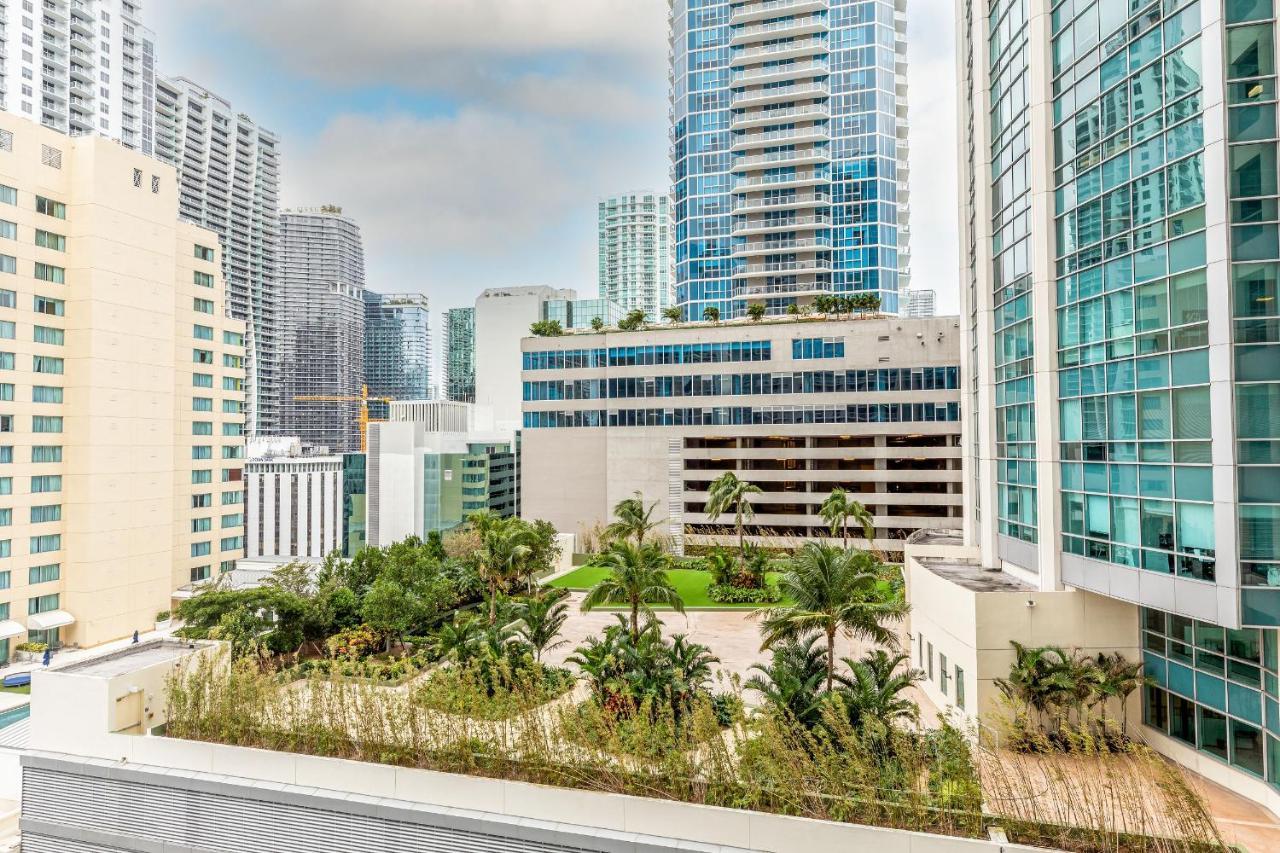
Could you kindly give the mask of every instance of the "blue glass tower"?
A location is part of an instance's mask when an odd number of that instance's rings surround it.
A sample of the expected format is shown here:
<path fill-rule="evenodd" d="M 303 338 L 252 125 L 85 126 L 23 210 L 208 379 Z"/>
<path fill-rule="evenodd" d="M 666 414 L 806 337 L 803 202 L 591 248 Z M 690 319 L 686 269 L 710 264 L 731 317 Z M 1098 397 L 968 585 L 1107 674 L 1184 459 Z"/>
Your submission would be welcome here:
<path fill-rule="evenodd" d="M 688 319 L 699 319 L 707 307 L 716 307 L 724 318 L 742 315 L 750 303 L 761 303 L 775 315 L 822 294 L 872 293 L 880 297 L 883 311 L 897 313 L 899 291 L 906 287 L 907 230 L 904 0 L 671 0 L 671 101 L 677 301 Z"/>

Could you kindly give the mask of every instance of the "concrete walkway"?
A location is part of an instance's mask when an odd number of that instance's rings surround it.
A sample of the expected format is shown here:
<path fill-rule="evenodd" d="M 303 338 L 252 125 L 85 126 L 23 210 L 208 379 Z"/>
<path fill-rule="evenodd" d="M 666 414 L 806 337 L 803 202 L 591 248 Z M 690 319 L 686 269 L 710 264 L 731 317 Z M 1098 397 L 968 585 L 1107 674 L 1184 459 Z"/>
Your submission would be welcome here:
<path fill-rule="evenodd" d="M 89 648 L 65 648 L 52 652 L 50 664 L 50 668 L 57 668 L 124 648 L 132 644 L 132 635 Z M 13 661 L 8 665 L 0 669 L 0 677 L 25 672 L 31 672 L 44 668 L 41 658 L 28 661 Z M 172 628 L 158 631 L 139 632 L 139 642 L 171 636 Z"/>

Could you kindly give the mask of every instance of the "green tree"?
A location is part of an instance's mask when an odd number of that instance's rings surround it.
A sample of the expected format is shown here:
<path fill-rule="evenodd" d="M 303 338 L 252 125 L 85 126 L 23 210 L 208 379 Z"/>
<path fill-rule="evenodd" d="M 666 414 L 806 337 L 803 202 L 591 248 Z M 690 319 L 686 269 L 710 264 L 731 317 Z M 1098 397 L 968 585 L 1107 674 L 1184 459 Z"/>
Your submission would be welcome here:
<path fill-rule="evenodd" d="M 710 484 L 708 491 L 708 499 L 705 510 L 710 521 L 714 522 L 724 513 L 733 512 L 734 516 L 740 556 L 744 549 L 744 521 L 754 517 L 754 511 L 750 503 L 750 495 L 763 493 L 761 488 L 740 479 L 731 471 L 727 471 Z"/>
<path fill-rule="evenodd" d="M 542 596 L 517 603 L 512 611 L 517 620 L 511 626 L 516 634 L 534 650 L 535 660 L 540 662 L 542 653 L 566 644 L 564 640 L 557 640 L 568 617 L 568 606 L 564 600 L 570 595 L 566 589 L 550 590 Z"/>
<path fill-rule="evenodd" d="M 814 633 L 807 638 L 780 642 L 773 649 L 769 664 L 753 664 L 750 669 L 754 673 L 745 683 L 745 687 L 759 692 L 766 703 L 791 716 L 808 728 L 815 726 L 821 719 L 821 693 L 826 671 L 826 649 L 820 645 L 821 635 Z"/>
<path fill-rule="evenodd" d="M 549 320 L 538 320 L 531 324 L 530 331 L 532 335 L 542 337 L 554 337 L 563 335 L 564 331 L 562 325 L 558 319 L 551 319 Z"/>
<path fill-rule="evenodd" d="M 753 322 L 760 322 L 765 316 L 767 312 L 766 306 L 762 303 L 751 303 L 746 310 L 747 314 Z"/>
<path fill-rule="evenodd" d="M 270 622 L 261 612 L 256 612 L 246 605 L 241 604 L 223 613 L 211 633 L 213 637 L 229 644 L 232 658 L 237 659 L 256 653 L 264 635 L 269 630 Z"/>
<path fill-rule="evenodd" d="M 626 605 L 630 611 L 630 630 L 633 641 L 638 640 L 640 633 L 640 613 L 653 618 L 652 604 L 668 605 L 678 612 L 684 613 L 683 600 L 670 581 L 666 569 L 668 562 L 666 555 L 655 545 L 634 545 L 629 542 L 612 542 L 597 564 L 610 569 L 610 573 L 588 591 L 581 604 L 581 609 L 585 612 L 604 605 Z"/>
<path fill-rule="evenodd" d="M 703 310 L 702 319 L 717 325 L 719 324 L 721 314 L 719 308 L 715 306 L 708 306 Z"/>
<path fill-rule="evenodd" d="M 605 527 L 605 532 L 610 539 L 626 539 L 634 537 L 637 545 L 642 545 L 648 532 L 658 526 L 658 522 L 653 521 L 652 517 L 658 505 L 656 501 L 646 508 L 641 491 L 636 491 L 632 497 L 623 499 L 616 504 L 613 510 L 615 520 Z"/>
<path fill-rule="evenodd" d="M 598 317 L 594 317 L 591 321 L 591 327 L 594 331 L 598 332 L 604 329 L 605 324 L 602 318 Z"/>
<path fill-rule="evenodd" d="M 678 323 L 682 318 L 682 312 L 680 308 L 673 306 L 662 309 L 661 313 L 663 318 L 670 323 Z"/>
<path fill-rule="evenodd" d="M 780 576 L 778 584 L 783 597 L 794 603 L 757 612 L 762 623 L 763 650 L 771 649 L 777 642 L 805 638 L 816 633 L 825 637 L 827 647 L 826 688 L 831 690 L 835 677 L 835 639 L 837 634 L 864 639 L 886 646 L 897 646 L 897 635 L 885 624 L 899 620 L 907 613 L 907 607 L 899 591 L 882 578 L 881 566 L 872 555 L 858 551 L 848 551 L 832 546 L 809 542 L 792 560 L 791 567 Z"/>
<path fill-rule="evenodd" d="M 802 312 L 797 304 L 793 302 L 788 305 L 786 311 L 788 316 L 797 316 Z"/>
<path fill-rule="evenodd" d="M 842 488 L 834 488 L 819 508 L 819 514 L 829 525 L 832 537 L 841 533 L 844 548 L 848 549 L 848 522 L 850 518 L 861 526 L 863 533 L 869 544 L 874 541 L 875 530 L 873 517 L 863 504 L 850 498 Z"/>
<path fill-rule="evenodd" d="M 828 314 L 832 313 L 836 305 L 835 298 L 829 294 L 823 293 L 814 297 L 813 302 L 814 309 L 818 312 L 824 314 Z"/>
<path fill-rule="evenodd" d="M 384 651 L 390 651 L 393 639 L 399 641 L 418 619 L 419 604 L 415 596 L 398 582 L 388 577 L 381 577 L 373 584 L 363 598 L 361 605 L 361 613 L 365 623 L 384 638 Z"/>
<path fill-rule="evenodd" d="M 469 515 L 469 522 L 481 538 L 481 547 L 476 556 L 479 574 L 486 584 L 490 625 L 496 624 L 499 593 L 506 590 L 513 579 L 519 578 L 526 569 L 528 559 L 532 553 L 530 530 L 518 519 L 502 517 L 486 509 Z"/>
<path fill-rule="evenodd" d="M 867 730 L 869 722 L 875 724 L 874 735 L 882 739 L 896 722 L 918 722 L 919 709 L 915 702 L 902 696 L 902 692 L 922 679 L 924 673 L 903 666 L 908 660 L 908 655 L 899 653 L 891 654 L 883 649 L 874 649 L 857 661 L 847 657 L 841 659 L 848 669 L 848 674 L 839 676 L 841 686 L 836 693 L 851 724 L 858 729 Z"/>
<path fill-rule="evenodd" d="M 646 315 L 644 311 L 639 309 L 632 309 L 618 324 L 618 329 L 625 331 L 635 331 L 642 328 L 645 324 Z"/>

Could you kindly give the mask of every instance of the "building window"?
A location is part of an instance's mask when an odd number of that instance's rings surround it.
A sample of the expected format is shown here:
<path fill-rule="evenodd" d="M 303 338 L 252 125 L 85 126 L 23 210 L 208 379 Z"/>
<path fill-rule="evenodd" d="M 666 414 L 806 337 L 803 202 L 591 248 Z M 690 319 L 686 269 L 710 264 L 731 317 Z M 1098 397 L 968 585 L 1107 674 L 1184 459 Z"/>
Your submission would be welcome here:
<path fill-rule="evenodd" d="M 61 534 L 46 534 L 48 535 L 30 537 L 29 548 L 30 553 L 44 553 L 61 550 Z"/>
<path fill-rule="evenodd" d="M 31 461 L 34 463 L 58 463 L 62 462 L 62 446 L 52 445 L 34 445 L 31 450 Z"/>
<path fill-rule="evenodd" d="M 33 364 L 33 371 L 37 373 L 60 375 L 64 373 L 64 360 L 59 357 L 43 356 L 37 355 L 32 358 Z"/>
<path fill-rule="evenodd" d="M 211 365 L 214 364 L 214 360 L 212 351 L 200 349 L 193 349 L 193 363 L 207 364 Z"/>
<path fill-rule="evenodd" d="M 204 340 L 213 340 L 213 329 L 210 327 L 198 324 L 193 324 L 193 338 Z"/>
<path fill-rule="evenodd" d="M 63 418 L 60 416 L 48 416 L 38 415 L 32 417 L 32 431 L 35 433 L 61 433 L 63 430 Z"/>
<path fill-rule="evenodd" d="M 63 387 L 38 385 L 33 387 L 32 392 L 33 402 L 40 403 L 52 403 L 59 404 L 63 402 Z"/>
<path fill-rule="evenodd" d="M 844 338 L 826 337 L 828 338 L 810 338 L 796 339 L 792 341 L 792 358 L 797 360 L 814 359 L 843 358 L 845 354 Z"/>
<path fill-rule="evenodd" d="M 242 347 L 244 344 L 243 334 L 228 331 L 224 331 L 223 336 L 223 343 L 229 345 Z"/>
<path fill-rule="evenodd" d="M 934 651 L 932 643 L 926 643 L 927 655 L 926 662 L 928 679 L 933 682 L 934 678 Z"/>
<path fill-rule="evenodd" d="M 201 470 L 193 470 L 191 473 L 191 480 L 192 484 L 207 484 L 212 482 L 212 471 L 207 469 L 203 469 Z"/>
<path fill-rule="evenodd" d="M 66 207 L 63 203 L 42 196 L 36 195 L 36 211 L 41 214 L 61 219 L 66 219 Z"/>
<path fill-rule="evenodd" d="M 955 682 L 955 703 L 958 708 L 963 710 L 965 707 L 965 691 L 964 672 L 961 667 L 955 666 L 954 672 Z"/>
<path fill-rule="evenodd" d="M 213 402 L 212 398 L 196 397 L 193 400 L 193 411 L 202 412 L 208 412 L 213 410 Z"/>
<path fill-rule="evenodd" d="M 190 546 L 190 557 L 201 557 L 211 555 L 211 543 L 207 542 L 201 542 L 199 543 L 192 543 Z"/>
<path fill-rule="evenodd" d="M 61 284 L 65 283 L 65 272 L 64 268 L 50 265 L 39 262 L 35 262 L 34 267 L 34 277 L 40 280 L 47 281 L 52 283 Z"/>
<path fill-rule="evenodd" d="M 28 598 L 28 615 L 32 615 L 54 611 L 58 609 L 60 604 L 60 597 L 58 593 Z"/>
<path fill-rule="evenodd" d="M 38 313 L 56 316 L 64 316 L 65 312 L 65 305 L 63 300 L 50 298 L 41 296 L 34 296 L 34 310 Z"/>
<path fill-rule="evenodd" d="M 208 532 L 211 530 L 212 522 L 210 518 L 199 518 L 191 520 L 191 532 L 196 533 Z"/>
<path fill-rule="evenodd" d="M 65 331 L 60 328 L 49 327 L 40 325 L 33 326 L 33 335 L 35 343 L 40 343 L 54 345 L 65 345 Z"/>
<path fill-rule="evenodd" d="M 213 506 L 212 495 L 210 494 L 207 493 L 203 494 L 197 494 L 192 496 L 192 508 L 207 508 Z"/>
<path fill-rule="evenodd" d="M 207 565 L 203 566 L 197 567 L 190 569 L 190 579 L 193 583 L 207 580 L 211 575 L 211 567 Z"/>
<path fill-rule="evenodd" d="M 0 307 L 7 308 L 16 308 L 17 300 L 17 295 L 15 291 L 6 289 L 0 289 Z"/>
<path fill-rule="evenodd" d="M 133 171 L 133 186 L 136 188 L 141 188 L 142 184 L 143 173 L 141 169 L 134 168 Z"/>
<path fill-rule="evenodd" d="M 193 376 L 193 387 L 212 388 L 213 386 L 213 377 L 211 374 L 195 373 Z"/>
<path fill-rule="evenodd" d="M 17 225 L 13 222 L 5 220 L 0 220 L 0 238 L 17 240 Z"/>
<path fill-rule="evenodd" d="M 31 491 L 34 493 L 55 493 L 62 491 L 62 479 L 61 475 L 40 475 L 31 477 Z"/>
<path fill-rule="evenodd" d="M 948 661 L 944 654 L 939 654 L 939 672 L 940 678 L 939 683 L 941 694 L 948 695 L 949 677 Z"/>
<path fill-rule="evenodd" d="M 66 252 L 66 237 L 63 235 L 38 229 L 35 232 L 35 242 L 37 246 L 54 250 Z"/>
<path fill-rule="evenodd" d="M 17 204 L 17 189 L 4 185 L 0 185 L 0 203 L 15 205 Z"/>
<path fill-rule="evenodd" d="M 16 274 L 17 270 L 17 261 L 16 257 L 4 254 L 0 254 L 0 273 Z"/>
<path fill-rule="evenodd" d="M 34 584 L 52 582 L 60 579 L 60 564 L 55 563 L 46 565 L 34 566 L 29 569 L 29 583 Z"/>
<path fill-rule="evenodd" d="M 192 423 L 193 435 L 213 435 L 213 427 L 212 422 L 206 421 L 196 421 Z"/>
<path fill-rule="evenodd" d="M 212 446 L 202 445 L 204 446 L 193 446 L 191 449 L 191 458 L 197 460 L 205 460 L 212 459 Z"/>
<path fill-rule="evenodd" d="M 211 300 L 207 300 L 198 298 L 193 298 L 193 306 L 194 310 L 200 313 L 213 314 L 214 310 L 214 304 Z"/>
<path fill-rule="evenodd" d="M 201 260 L 211 262 L 215 260 L 215 253 L 214 249 L 197 244 L 194 245 L 194 256 Z"/>
<path fill-rule="evenodd" d="M 213 275 L 199 271 L 194 271 L 194 283 L 199 286 L 210 288 L 214 287 L 214 279 Z"/>
<path fill-rule="evenodd" d="M 14 339 L 16 335 L 16 324 L 12 321 L 0 321 L 0 339 Z"/>

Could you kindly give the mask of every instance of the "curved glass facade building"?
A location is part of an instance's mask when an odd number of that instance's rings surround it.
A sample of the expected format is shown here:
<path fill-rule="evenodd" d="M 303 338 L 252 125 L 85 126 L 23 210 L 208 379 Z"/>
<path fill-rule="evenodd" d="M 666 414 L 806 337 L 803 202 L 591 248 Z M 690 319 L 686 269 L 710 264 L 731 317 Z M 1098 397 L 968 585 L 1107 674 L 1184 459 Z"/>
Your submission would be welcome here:
<path fill-rule="evenodd" d="M 741 316 L 749 304 L 761 303 L 774 315 L 823 293 L 872 293 L 880 297 L 882 309 L 895 314 L 907 277 L 905 0 L 671 0 L 671 129 L 677 300 L 687 319 L 699 319 L 709 306 L 725 317 Z"/>

